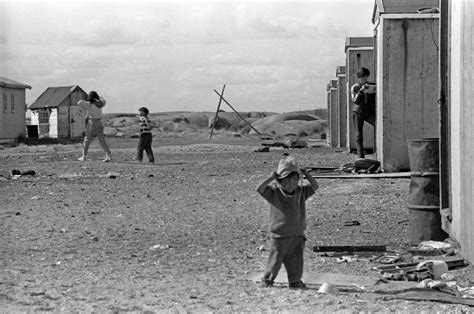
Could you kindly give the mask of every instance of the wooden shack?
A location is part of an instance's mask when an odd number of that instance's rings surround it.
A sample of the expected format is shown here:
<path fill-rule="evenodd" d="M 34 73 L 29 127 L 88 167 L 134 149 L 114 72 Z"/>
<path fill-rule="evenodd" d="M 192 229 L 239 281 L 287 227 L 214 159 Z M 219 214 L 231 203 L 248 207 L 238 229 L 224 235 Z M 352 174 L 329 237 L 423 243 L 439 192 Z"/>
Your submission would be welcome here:
<path fill-rule="evenodd" d="M 26 110 L 25 95 L 26 89 L 31 89 L 31 86 L 4 77 L 0 77 L 0 97 L 1 102 L 0 117 L 0 143 L 10 143 L 15 144 L 25 136 L 25 114 Z"/>
<path fill-rule="evenodd" d="M 461 254 L 472 263 L 474 259 L 474 162 L 474 107 L 472 103 L 474 98 L 474 18 L 474 1 L 453 1 L 441 0 L 440 69 L 441 144 L 440 149 L 441 169 L 441 197 L 443 228 L 456 240 L 461 244 Z"/>
<path fill-rule="evenodd" d="M 374 54 L 374 37 L 346 37 L 345 49 L 346 57 L 346 83 L 347 89 L 346 93 L 347 109 L 347 115 L 346 146 L 349 152 L 352 152 L 356 150 L 355 136 L 355 129 L 352 114 L 352 99 L 350 93 L 350 88 L 358 82 L 357 73 L 360 68 L 363 67 L 367 68 L 371 73 L 369 80 L 370 82 L 374 82 L 375 65 Z M 364 142 L 364 149 L 369 153 L 373 153 L 375 146 L 375 130 L 373 126 L 366 122 L 365 121 L 363 134 Z"/>
<path fill-rule="evenodd" d="M 347 120 L 347 101 L 346 70 L 346 66 L 337 66 L 336 70 L 337 84 L 337 91 L 338 97 L 337 104 L 338 102 L 337 113 L 337 120 L 338 124 L 337 128 L 338 132 L 338 142 L 337 147 L 346 147 Z"/>
<path fill-rule="evenodd" d="M 327 90 L 328 96 L 327 98 L 328 102 L 328 117 L 327 122 L 328 120 L 327 127 L 328 131 L 327 133 L 328 137 L 327 142 L 332 147 L 337 147 L 338 141 L 338 114 L 337 116 L 338 107 L 337 100 L 338 102 L 337 87 L 337 80 L 331 80 L 327 86 Z"/>
<path fill-rule="evenodd" d="M 85 113 L 77 104 L 78 100 L 86 99 L 87 95 L 83 89 L 76 85 L 74 86 L 49 87 L 28 107 L 32 112 L 31 125 L 38 125 L 38 129 L 39 137 L 64 138 L 74 138 L 83 136 L 85 131 Z"/>
<path fill-rule="evenodd" d="M 375 26 L 376 40 L 377 72 L 376 76 L 377 90 L 376 144 L 377 158 L 381 163 L 384 170 L 389 171 L 409 170 L 409 164 L 407 140 L 438 137 L 439 133 L 438 92 L 438 42 L 439 14 L 433 13 L 418 13 L 419 10 L 437 6 L 438 1 L 426 0 L 377 0 L 374 7 L 373 22 Z"/>

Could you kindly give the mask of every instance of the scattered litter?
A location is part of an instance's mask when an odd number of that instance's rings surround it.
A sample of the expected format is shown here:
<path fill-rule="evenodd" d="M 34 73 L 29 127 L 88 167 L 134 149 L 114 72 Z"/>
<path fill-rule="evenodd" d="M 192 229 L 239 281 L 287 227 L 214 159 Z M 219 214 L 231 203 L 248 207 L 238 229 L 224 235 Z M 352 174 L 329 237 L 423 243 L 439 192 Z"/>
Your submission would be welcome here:
<path fill-rule="evenodd" d="M 442 274 L 444 274 L 448 272 L 448 266 L 446 262 L 439 260 L 433 260 L 429 261 L 424 261 L 420 263 L 416 266 L 416 270 L 418 271 L 426 267 L 432 275 L 434 280 L 439 279 L 440 279 Z"/>
<path fill-rule="evenodd" d="M 151 247 L 150 246 L 150 250 L 163 250 L 168 249 L 171 247 L 168 245 L 163 245 L 157 244 L 159 245 L 155 245 Z"/>
<path fill-rule="evenodd" d="M 95 235 L 91 237 L 91 241 L 94 242 L 98 242 L 99 241 L 99 237 L 96 235 Z"/>
<path fill-rule="evenodd" d="M 261 147 L 253 151 L 258 152 L 269 152 L 270 150 L 268 146 L 263 146 L 265 147 Z"/>
<path fill-rule="evenodd" d="M 106 177 L 113 179 L 114 179 L 120 176 L 120 174 L 116 172 L 108 172 L 106 175 Z"/>
<path fill-rule="evenodd" d="M 420 250 L 432 250 L 440 249 L 442 250 L 449 249 L 453 246 L 450 244 L 445 242 L 433 241 L 429 240 L 431 241 L 425 241 L 420 243 L 417 248 Z"/>
<path fill-rule="evenodd" d="M 31 200 L 37 200 L 42 199 L 42 197 L 37 195 L 32 197 L 31 196 Z"/>
<path fill-rule="evenodd" d="M 346 221 L 345 223 L 344 221 L 344 226 L 359 226 L 360 224 L 360 222 L 358 221 Z"/>
<path fill-rule="evenodd" d="M 399 254 L 384 254 L 384 255 L 377 258 L 372 261 L 375 262 L 383 264 L 391 264 L 395 263 L 401 259 L 401 255 Z"/>
<path fill-rule="evenodd" d="M 430 279 L 426 279 L 422 281 L 416 286 L 419 288 L 427 288 L 434 289 L 449 293 L 454 295 L 459 296 L 460 294 L 457 289 L 457 285 L 456 281 L 443 281 Z"/>
<path fill-rule="evenodd" d="M 12 176 L 19 175 L 21 175 L 21 171 L 16 169 L 15 169 L 11 171 Z"/>
<path fill-rule="evenodd" d="M 324 294 L 328 294 L 337 295 L 339 292 L 338 288 L 335 286 L 331 284 L 324 282 L 318 290 L 318 293 Z"/>
<path fill-rule="evenodd" d="M 342 263 L 346 262 L 349 263 L 357 261 L 359 259 L 355 256 L 351 256 L 345 255 L 346 256 L 338 257 L 336 260 L 337 263 Z"/>
<path fill-rule="evenodd" d="M 261 251 L 265 251 L 265 245 L 262 245 L 258 247 L 258 250 Z"/>
<path fill-rule="evenodd" d="M 386 251 L 386 246 L 384 245 L 369 245 L 367 246 L 314 246 L 313 249 L 314 252 L 352 252 L 365 251 L 378 252 L 382 252 Z"/>
<path fill-rule="evenodd" d="M 33 170 L 29 170 L 19 173 L 24 176 L 28 175 L 33 176 L 37 175 L 35 174 L 37 173 Z"/>

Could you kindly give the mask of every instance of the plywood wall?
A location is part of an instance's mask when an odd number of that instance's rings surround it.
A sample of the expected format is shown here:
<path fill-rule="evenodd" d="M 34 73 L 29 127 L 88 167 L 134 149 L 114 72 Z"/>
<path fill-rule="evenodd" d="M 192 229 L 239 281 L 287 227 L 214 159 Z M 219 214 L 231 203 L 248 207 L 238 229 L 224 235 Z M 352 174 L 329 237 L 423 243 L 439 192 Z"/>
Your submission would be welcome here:
<path fill-rule="evenodd" d="M 450 142 L 451 176 L 450 180 L 451 186 L 451 196 L 452 222 L 450 230 L 451 236 L 460 242 L 462 254 L 472 262 L 474 262 L 474 145 L 474 108 L 473 104 L 474 94 L 474 58 L 473 54 L 474 48 L 474 2 L 467 0 L 452 1 L 450 21 L 451 25 L 450 48 L 450 97 L 451 135 Z"/>
<path fill-rule="evenodd" d="M 25 90 L 21 89 L 5 87 L 0 87 L 0 141 L 15 141 L 17 137 L 21 136 L 25 134 Z M 14 104 L 12 109 L 12 95 Z"/>
<path fill-rule="evenodd" d="M 347 122 L 347 101 L 346 78 L 345 74 L 339 74 L 338 77 L 338 82 L 337 86 L 338 92 L 338 138 L 338 147 L 346 147 Z"/>
<path fill-rule="evenodd" d="M 423 16 L 418 14 L 412 15 L 408 14 L 393 18 L 387 18 L 381 17 L 377 32 L 377 99 L 377 159 L 381 161 L 383 168 L 388 171 L 409 170 L 407 139 L 414 139 L 439 137 L 438 88 L 438 19 L 429 15 Z"/>

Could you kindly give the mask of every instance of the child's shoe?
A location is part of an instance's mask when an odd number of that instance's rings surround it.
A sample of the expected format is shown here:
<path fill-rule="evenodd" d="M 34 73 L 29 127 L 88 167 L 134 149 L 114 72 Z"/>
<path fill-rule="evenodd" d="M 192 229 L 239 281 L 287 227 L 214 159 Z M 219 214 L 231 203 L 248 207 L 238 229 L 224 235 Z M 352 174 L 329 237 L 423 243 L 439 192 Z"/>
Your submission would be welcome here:
<path fill-rule="evenodd" d="M 107 162 L 111 161 L 111 157 L 110 154 L 107 154 L 103 160 L 101 161 L 103 162 Z"/>
<path fill-rule="evenodd" d="M 261 287 L 268 288 L 268 287 L 272 287 L 274 283 L 274 281 L 266 278 L 262 278 L 261 281 Z"/>
<path fill-rule="evenodd" d="M 307 287 L 305 283 L 304 284 L 301 280 L 299 281 L 294 283 L 290 283 L 289 286 L 289 288 L 297 288 L 295 289 L 301 288 L 305 288 Z"/>
<path fill-rule="evenodd" d="M 137 162 L 142 162 L 142 159 L 141 161 L 138 157 L 134 157 L 133 160 Z"/>
<path fill-rule="evenodd" d="M 78 161 L 86 161 L 87 160 L 86 156 L 82 156 L 78 158 Z"/>

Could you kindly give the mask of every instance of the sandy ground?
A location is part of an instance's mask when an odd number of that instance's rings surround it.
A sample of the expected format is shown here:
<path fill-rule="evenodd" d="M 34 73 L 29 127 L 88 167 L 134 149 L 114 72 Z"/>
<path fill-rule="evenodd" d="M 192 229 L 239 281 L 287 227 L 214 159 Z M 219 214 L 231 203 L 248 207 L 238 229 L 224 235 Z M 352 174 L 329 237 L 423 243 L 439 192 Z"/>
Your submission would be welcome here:
<path fill-rule="evenodd" d="M 317 294 L 317 286 L 304 290 L 291 290 L 284 287 L 262 288 L 245 278 L 249 273 L 263 270 L 267 257 L 268 204 L 254 191 L 257 183 L 274 170 L 284 151 L 274 147 L 267 153 L 254 152 L 260 145 L 259 137 L 235 137 L 217 131 L 212 141 L 206 140 L 207 134 L 188 136 L 155 136 L 154 146 L 156 165 L 133 163 L 136 140 L 109 139 L 113 153 L 113 161 L 105 164 L 98 161 L 102 154 L 96 141 L 92 144 L 90 161 L 78 162 L 82 144 L 25 146 L 0 150 L 1 172 L 5 175 L 13 169 L 35 171 L 37 176 L 23 176 L 16 180 L 0 177 L 1 206 L 0 303 L 3 312 L 40 312 L 44 311 L 85 312 L 160 312 L 164 310 L 191 311 L 366 311 L 473 311 L 468 306 L 421 301 L 389 300 L 383 296 L 364 291 L 344 292 L 336 296 Z M 378 275 L 371 268 L 375 263 L 365 261 L 338 264 L 333 257 L 324 257 L 312 251 L 313 245 L 387 245 L 394 250 L 402 250 L 409 245 L 409 231 L 406 205 L 408 193 L 409 179 L 319 179 L 320 188 L 314 197 L 308 201 L 308 238 L 305 256 L 305 270 L 353 275 Z M 335 167 L 354 160 L 355 156 L 331 148 L 314 147 L 289 151 L 304 165 Z M 472 267 L 452 273 L 472 281 Z M 344 227 L 344 221 L 359 220 L 360 226 Z"/>

